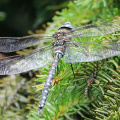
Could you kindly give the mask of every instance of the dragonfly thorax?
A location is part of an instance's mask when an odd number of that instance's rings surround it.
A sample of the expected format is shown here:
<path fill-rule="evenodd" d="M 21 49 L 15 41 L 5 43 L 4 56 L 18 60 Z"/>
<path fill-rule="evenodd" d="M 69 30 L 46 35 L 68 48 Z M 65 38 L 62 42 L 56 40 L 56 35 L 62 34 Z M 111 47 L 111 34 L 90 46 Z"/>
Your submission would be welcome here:
<path fill-rule="evenodd" d="M 53 34 L 53 41 L 52 46 L 53 44 L 53 50 L 55 54 L 58 53 L 60 53 L 62 56 L 63 57 L 65 52 L 66 46 L 66 42 L 70 41 L 72 39 L 69 37 L 70 33 L 70 29 L 64 28 L 59 29 L 56 33 L 55 31 L 55 34 Z"/>
<path fill-rule="evenodd" d="M 54 46 L 58 46 L 65 45 L 65 41 L 69 41 L 68 38 L 68 34 L 70 31 L 71 30 L 64 28 L 59 29 L 56 33 L 55 31 L 55 34 L 53 34 L 53 41 L 52 45 Z"/>
<path fill-rule="evenodd" d="M 53 41 L 52 45 L 55 47 L 56 46 L 61 46 L 65 45 L 65 40 L 56 40 L 58 41 Z"/>
<path fill-rule="evenodd" d="M 61 29 L 56 32 L 54 33 L 56 34 L 53 34 L 54 41 L 55 40 L 65 39 L 67 30 L 65 29 Z"/>

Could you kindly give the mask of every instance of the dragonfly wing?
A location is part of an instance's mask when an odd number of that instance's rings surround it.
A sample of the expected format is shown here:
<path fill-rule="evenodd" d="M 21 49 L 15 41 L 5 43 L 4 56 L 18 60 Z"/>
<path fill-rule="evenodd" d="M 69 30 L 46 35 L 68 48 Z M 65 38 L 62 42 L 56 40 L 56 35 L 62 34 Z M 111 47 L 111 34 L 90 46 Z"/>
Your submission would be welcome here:
<path fill-rule="evenodd" d="M 0 52 L 4 52 L 5 53 L 9 52 L 13 52 L 24 48 L 32 46 L 37 44 L 46 42 L 52 40 L 52 36 L 50 35 L 40 34 L 36 34 L 34 35 L 22 37 L 0 37 Z"/>
<path fill-rule="evenodd" d="M 69 63 L 80 62 L 89 62 L 96 61 L 111 57 L 115 56 L 120 55 L 120 40 L 116 40 L 118 39 L 114 40 L 110 40 L 109 42 L 109 40 L 90 43 L 89 44 L 87 43 L 81 44 L 81 47 L 80 44 L 76 43 L 70 44 L 69 45 L 66 50 L 66 52 L 63 59 L 67 62 Z"/>
<path fill-rule="evenodd" d="M 113 19 L 108 20 L 104 22 L 93 24 L 89 24 L 84 26 L 78 27 L 74 30 L 76 31 L 73 31 L 73 37 L 78 37 L 78 36 L 82 37 L 95 36 L 99 36 L 108 34 L 113 33 L 119 30 L 120 30 L 120 16 L 119 16 L 117 17 L 116 17 Z"/>
<path fill-rule="evenodd" d="M 4 59 L 0 59 L 0 75 L 5 75 L 16 74 L 28 71 L 34 69 L 41 67 L 43 67 L 50 64 L 52 62 L 53 58 L 51 54 L 51 50 L 50 47 L 52 48 L 52 46 L 50 46 L 45 48 L 40 49 L 36 49 L 32 51 L 22 55 L 12 56 L 14 57 L 9 57 Z"/>

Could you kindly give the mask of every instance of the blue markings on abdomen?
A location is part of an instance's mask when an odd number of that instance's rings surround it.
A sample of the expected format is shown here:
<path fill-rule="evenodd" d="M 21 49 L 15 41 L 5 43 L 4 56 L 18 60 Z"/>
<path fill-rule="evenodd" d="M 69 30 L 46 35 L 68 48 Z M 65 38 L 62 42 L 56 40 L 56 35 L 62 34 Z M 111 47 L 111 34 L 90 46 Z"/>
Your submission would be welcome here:
<path fill-rule="evenodd" d="M 57 51 L 56 54 L 55 58 L 49 70 L 49 72 L 44 86 L 41 97 L 39 104 L 39 108 L 38 113 L 41 114 L 43 113 L 43 109 L 48 95 L 52 81 L 54 77 L 55 71 L 57 67 L 59 59 L 61 58 L 63 53 L 61 52 L 63 51 Z"/>

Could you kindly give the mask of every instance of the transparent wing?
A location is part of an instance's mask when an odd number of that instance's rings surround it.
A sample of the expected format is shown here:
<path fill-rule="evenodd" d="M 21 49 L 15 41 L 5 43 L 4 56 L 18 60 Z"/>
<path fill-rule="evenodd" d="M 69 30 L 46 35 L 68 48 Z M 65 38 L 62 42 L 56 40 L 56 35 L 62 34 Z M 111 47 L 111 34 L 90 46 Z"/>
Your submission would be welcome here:
<path fill-rule="evenodd" d="M 51 54 L 51 49 L 49 49 L 53 47 L 51 46 L 48 47 L 40 49 L 36 49 L 32 51 L 25 54 L 16 56 L 10 57 L 4 59 L 0 59 L 0 75 L 5 75 L 16 74 L 28 71 L 34 69 L 41 67 L 43 67 L 50 64 L 52 62 L 53 58 Z"/>
<path fill-rule="evenodd" d="M 0 52 L 5 52 L 5 53 L 9 52 L 13 52 L 24 48 L 32 46 L 37 44 L 42 43 L 49 41 L 51 41 L 52 35 L 40 34 L 36 34 L 34 35 L 22 37 L 0 37 Z"/>
<path fill-rule="evenodd" d="M 66 52 L 63 59 L 67 62 L 69 63 L 80 62 L 89 62 L 96 61 L 111 57 L 115 56 L 120 55 L 120 40 L 116 39 L 112 40 L 98 41 L 91 42 L 87 42 L 75 43 L 75 42 L 68 45 L 66 49 Z"/>
<path fill-rule="evenodd" d="M 77 37 L 78 36 L 82 37 L 95 36 L 99 36 L 108 34 L 113 33 L 119 30 L 120 30 L 120 16 L 116 17 L 113 19 L 108 20 L 103 22 L 94 24 L 90 24 L 83 26 L 75 28 L 75 31 L 73 31 L 73 37 Z"/>

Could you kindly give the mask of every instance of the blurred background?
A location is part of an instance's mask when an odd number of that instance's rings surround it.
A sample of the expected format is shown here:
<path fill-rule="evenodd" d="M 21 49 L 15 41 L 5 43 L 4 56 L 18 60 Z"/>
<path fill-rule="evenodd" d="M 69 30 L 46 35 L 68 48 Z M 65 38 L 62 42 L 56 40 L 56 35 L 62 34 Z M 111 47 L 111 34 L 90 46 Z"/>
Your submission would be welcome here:
<path fill-rule="evenodd" d="M 48 22 L 52 22 L 52 18 L 56 13 L 56 11 L 60 11 L 64 8 L 67 7 L 68 1 L 69 0 L 55 0 L 51 1 L 47 0 L 42 1 L 42 0 L 6 0 L 0 0 L 0 36 L 24 36 L 28 34 L 28 30 L 30 30 L 34 31 L 37 29 L 42 29 L 42 24 L 44 24 Z"/>
<path fill-rule="evenodd" d="M 41 89 L 42 89 L 48 73 L 50 66 L 47 68 L 43 68 L 18 75 L 4 76 L 0 76 L 0 120 L 104 120 L 113 120 L 113 118 L 119 120 L 120 118 L 119 110 L 120 100 L 119 95 L 120 97 L 119 81 L 115 82 L 114 83 L 113 78 L 119 80 L 120 76 L 119 77 L 120 69 L 119 71 L 120 61 L 120 56 L 109 59 L 112 60 L 110 61 L 106 61 L 104 65 L 102 60 L 98 63 L 83 63 L 81 64 L 77 63 L 73 64 L 74 69 L 77 74 L 77 78 L 73 78 L 73 73 L 72 73 L 70 65 L 61 60 L 59 63 L 59 74 L 55 76 L 55 78 L 53 81 L 53 86 L 51 89 L 50 94 L 47 100 L 44 113 L 43 115 L 37 115 L 39 98 L 41 94 Z M 50 34 L 55 32 L 60 24 L 66 21 L 70 21 L 73 25 L 77 26 L 104 21 L 115 17 L 120 15 L 120 0 L 57 0 L 0 0 L 0 37 L 18 37 L 36 33 L 46 33 Z M 100 73 L 104 74 L 104 77 L 98 74 L 98 78 L 95 82 L 91 89 L 89 94 L 89 98 L 84 99 L 84 93 L 87 81 L 93 74 L 95 69 L 98 64 L 99 64 L 101 68 Z M 4 57 L 18 54 L 22 54 L 32 49 L 32 47 L 22 51 L 13 53 L 5 54 L 0 53 L 0 58 Z M 112 89 L 112 92 L 107 93 L 107 91 Z M 89 69 L 89 73 L 85 72 Z M 116 34 L 120 35 L 118 31 Z M 112 64 L 108 64 L 112 61 Z M 106 71 L 101 71 L 104 69 Z M 112 107 L 108 105 L 113 105 Z M 106 68 L 111 67 L 108 69 Z"/>

